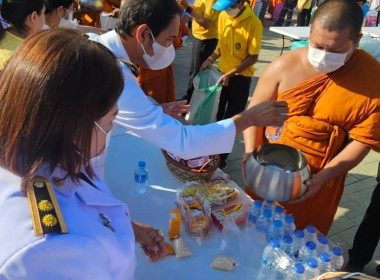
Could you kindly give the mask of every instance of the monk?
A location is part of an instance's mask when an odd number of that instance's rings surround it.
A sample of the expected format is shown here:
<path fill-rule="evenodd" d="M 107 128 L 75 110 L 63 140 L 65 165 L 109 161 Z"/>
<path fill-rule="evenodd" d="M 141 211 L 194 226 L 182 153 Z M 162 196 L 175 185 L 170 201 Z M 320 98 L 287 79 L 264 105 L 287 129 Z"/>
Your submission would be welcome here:
<path fill-rule="evenodd" d="M 137 80 L 142 90 L 160 104 L 167 103 L 175 101 L 176 94 L 175 91 L 175 85 L 173 63 L 166 68 L 158 70 L 153 70 L 144 68 L 139 66 L 139 76 Z M 173 40 L 173 45 L 176 50 L 182 47 L 183 45 L 182 37 L 190 35 L 185 23 L 181 17 L 181 22 L 178 36 Z"/>
<path fill-rule="evenodd" d="M 360 33 L 363 20 L 363 13 L 355 1 L 339 0 L 329 0 L 320 6 L 316 12 L 311 28 L 309 46 L 288 53 L 278 58 L 269 65 L 261 76 L 248 108 L 266 100 L 275 99 L 287 101 L 289 108 L 288 119 L 284 126 L 281 138 L 276 142 L 297 148 L 302 151 L 307 158 L 311 171 L 311 179 L 306 182 L 308 188 L 305 194 L 295 201 L 282 204 L 288 212 L 294 216 L 297 228 L 302 229 L 309 224 L 315 225 L 319 231 L 326 235 L 330 228 L 343 192 L 346 173 L 358 164 L 371 150 L 380 151 L 380 89 L 379 84 L 380 64 L 374 57 L 362 50 L 357 49 L 362 35 Z M 252 127 L 244 131 L 245 149 L 246 153 L 243 158 L 243 179 L 245 161 L 254 148 L 263 143 L 263 129 Z M 254 199 L 260 199 L 248 189 L 247 190 Z"/>
<path fill-rule="evenodd" d="M 120 8 L 120 0 L 103 0 L 103 6 L 102 11 L 96 12 L 86 11 L 85 13 L 75 12 L 74 17 L 78 19 L 81 25 L 97 27 L 97 28 L 101 28 L 100 17 L 101 12 L 104 12 L 109 13 L 114 11 L 114 8 Z M 78 6 L 79 1 L 80 0 L 75 0 L 75 1 Z"/>

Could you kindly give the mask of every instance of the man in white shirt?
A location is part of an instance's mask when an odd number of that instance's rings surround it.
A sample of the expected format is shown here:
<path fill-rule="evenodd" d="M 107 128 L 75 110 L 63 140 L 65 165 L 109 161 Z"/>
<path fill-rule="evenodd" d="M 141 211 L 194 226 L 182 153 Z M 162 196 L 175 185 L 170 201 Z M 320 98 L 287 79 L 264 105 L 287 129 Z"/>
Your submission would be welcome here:
<path fill-rule="evenodd" d="M 256 106 L 247 111 L 225 120 L 204 126 L 186 126 L 163 112 L 163 107 L 154 105 L 139 87 L 135 77 L 126 63 L 121 63 L 125 83 L 123 92 L 119 100 L 119 112 L 114 123 L 135 133 L 148 141 L 185 159 L 211 154 L 230 153 L 233 147 L 235 136 L 250 126 L 281 125 L 286 118 L 287 106 L 285 102 L 270 101 Z M 110 32 L 92 39 L 102 43 L 124 62 L 128 61 L 146 68 L 156 70 L 164 68 L 171 64 L 174 59 L 175 54 L 172 42 L 178 33 L 180 24 L 180 10 L 176 0 L 128 0 L 122 5 L 115 31 Z M 181 111 L 184 102 L 170 103 L 172 111 Z"/>

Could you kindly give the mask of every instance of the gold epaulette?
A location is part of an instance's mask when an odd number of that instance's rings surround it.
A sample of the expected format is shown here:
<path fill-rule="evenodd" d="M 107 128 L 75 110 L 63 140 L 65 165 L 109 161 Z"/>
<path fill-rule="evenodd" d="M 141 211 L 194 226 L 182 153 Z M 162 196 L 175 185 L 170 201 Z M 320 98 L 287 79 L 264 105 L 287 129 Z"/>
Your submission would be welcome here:
<path fill-rule="evenodd" d="M 26 190 L 32 217 L 33 221 L 33 225 L 36 236 L 40 236 L 44 234 L 57 233 L 66 233 L 68 232 L 59 207 L 53 188 L 50 182 L 45 178 L 36 176 L 31 179 L 27 184 Z"/>

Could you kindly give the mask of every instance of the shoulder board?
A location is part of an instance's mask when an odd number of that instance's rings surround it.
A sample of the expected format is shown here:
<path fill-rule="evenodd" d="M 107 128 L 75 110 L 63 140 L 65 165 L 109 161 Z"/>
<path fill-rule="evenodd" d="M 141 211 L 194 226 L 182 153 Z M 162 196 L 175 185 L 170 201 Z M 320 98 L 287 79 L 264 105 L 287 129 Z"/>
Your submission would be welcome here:
<path fill-rule="evenodd" d="M 50 182 L 45 178 L 36 176 L 31 179 L 27 184 L 26 189 L 30 208 L 33 221 L 33 225 L 36 236 L 40 236 L 44 234 L 57 233 L 66 233 L 68 232 L 59 207 L 53 188 Z"/>
<path fill-rule="evenodd" d="M 122 58 L 118 58 L 119 62 L 120 61 L 129 68 L 132 73 L 136 78 L 139 77 L 139 72 L 137 66 L 133 64 L 133 63 L 126 60 Z"/>

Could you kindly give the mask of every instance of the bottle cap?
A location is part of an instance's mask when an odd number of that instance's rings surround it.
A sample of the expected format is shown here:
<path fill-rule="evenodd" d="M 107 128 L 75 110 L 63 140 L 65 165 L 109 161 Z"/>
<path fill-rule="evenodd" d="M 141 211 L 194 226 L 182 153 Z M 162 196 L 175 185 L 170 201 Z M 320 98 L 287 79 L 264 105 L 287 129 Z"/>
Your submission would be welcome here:
<path fill-rule="evenodd" d="M 272 215 L 272 211 L 268 209 L 265 209 L 263 212 L 263 216 L 266 218 L 270 218 Z"/>
<path fill-rule="evenodd" d="M 145 167 L 145 161 L 139 161 L 138 164 L 139 167 Z"/>
<path fill-rule="evenodd" d="M 309 225 L 306 227 L 306 231 L 309 233 L 316 233 L 316 229 L 315 226 L 311 225 Z"/>
<path fill-rule="evenodd" d="M 323 245 L 327 245 L 329 241 L 328 240 L 325 236 L 319 236 L 318 238 L 318 242 Z"/>
<path fill-rule="evenodd" d="M 316 259 L 312 258 L 311 258 L 307 260 L 307 265 L 311 268 L 317 268 L 318 266 L 318 261 Z"/>
<path fill-rule="evenodd" d="M 294 265 L 295 273 L 298 274 L 303 274 L 305 270 L 303 265 L 301 264 L 296 264 Z"/>
<path fill-rule="evenodd" d="M 259 208 L 263 207 L 262 206 L 262 202 L 258 200 L 257 199 L 254 203 L 254 207 Z"/>
<path fill-rule="evenodd" d="M 316 244 L 312 241 L 307 241 L 306 244 L 306 248 L 309 250 L 315 250 L 316 248 Z"/>
<path fill-rule="evenodd" d="M 288 223 L 294 223 L 294 217 L 290 215 L 286 215 L 285 218 L 285 222 Z"/>
<path fill-rule="evenodd" d="M 291 244 L 293 242 L 293 238 L 289 235 L 284 235 L 283 240 L 283 242 L 287 244 Z"/>
<path fill-rule="evenodd" d="M 274 238 L 273 237 L 270 241 L 270 243 L 271 247 L 276 248 L 280 248 L 280 243 L 278 239 Z"/>
<path fill-rule="evenodd" d="M 301 230 L 296 230 L 294 233 L 294 235 L 298 238 L 304 238 L 304 232 Z"/>
<path fill-rule="evenodd" d="M 278 228 L 282 227 L 282 222 L 279 220 L 273 220 L 273 223 L 274 227 Z"/>
<path fill-rule="evenodd" d="M 276 206 L 275 208 L 275 212 L 281 214 L 285 211 L 284 210 L 281 206 Z"/>
<path fill-rule="evenodd" d="M 329 254 L 324 252 L 325 253 L 321 253 L 320 256 L 320 260 L 323 262 L 330 262 L 331 259 Z"/>
<path fill-rule="evenodd" d="M 333 254 L 336 256 L 342 256 L 343 254 L 343 250 L 339 247 L 333 247 L 332 251 L 332 255 Z"/>

